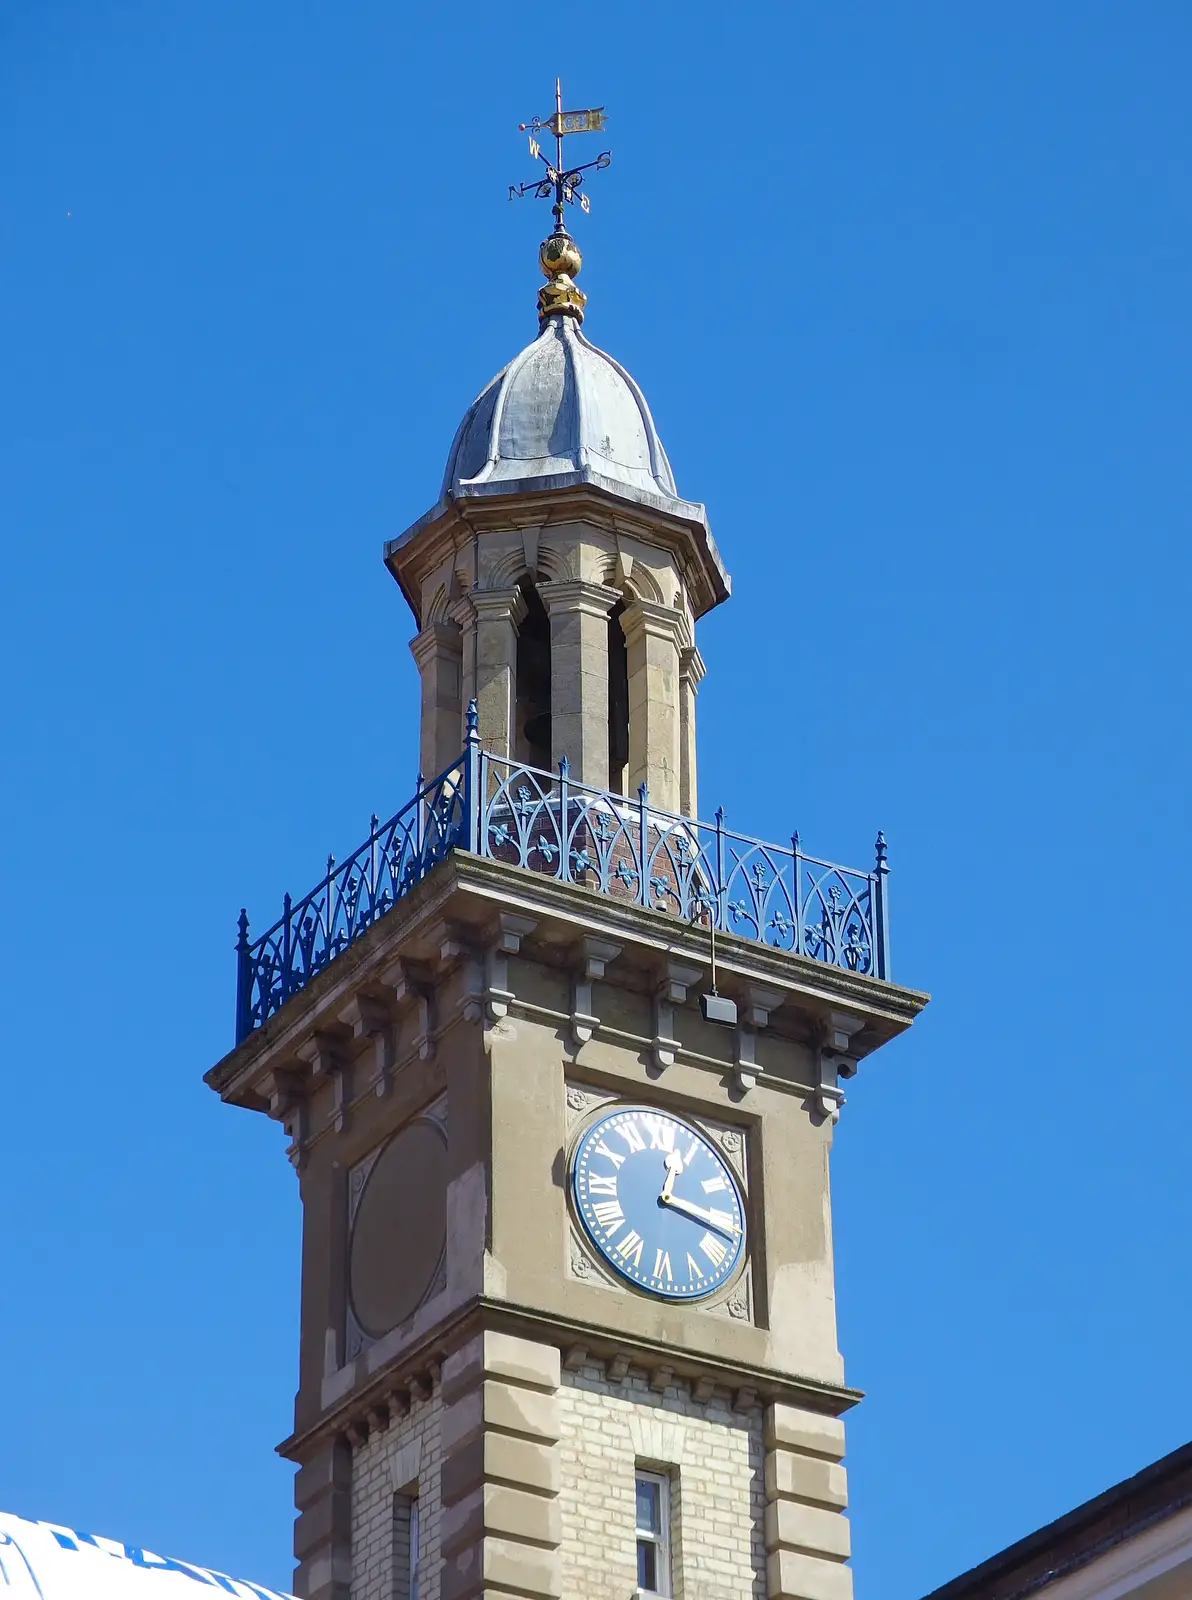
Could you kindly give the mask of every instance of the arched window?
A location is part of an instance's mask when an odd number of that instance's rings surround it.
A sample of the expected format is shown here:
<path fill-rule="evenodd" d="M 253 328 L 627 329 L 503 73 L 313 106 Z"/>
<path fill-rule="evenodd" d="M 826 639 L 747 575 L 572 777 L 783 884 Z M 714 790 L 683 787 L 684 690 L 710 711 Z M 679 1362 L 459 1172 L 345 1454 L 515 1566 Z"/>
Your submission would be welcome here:
<path fill-rule="evenodd" d="M 621 620 L 625 608 L 623 602 L 618 602 L 610 613 L 608 625 L 609 789 L 614 793 L 623 795 L 627 792 L 629 753 L 629 681 L 627 644 Z"/>
<path fill-rule="evenodd" d="M 549 770 L 552 766 L 551 693 L 551 643 L 549 618 L 538 592 L 528 579 L 522 579 L 520 585 L 526 604 L 526 612 L 518 630 L 516 654 L 515 715 L 515 758 L 525 764 Z"/>

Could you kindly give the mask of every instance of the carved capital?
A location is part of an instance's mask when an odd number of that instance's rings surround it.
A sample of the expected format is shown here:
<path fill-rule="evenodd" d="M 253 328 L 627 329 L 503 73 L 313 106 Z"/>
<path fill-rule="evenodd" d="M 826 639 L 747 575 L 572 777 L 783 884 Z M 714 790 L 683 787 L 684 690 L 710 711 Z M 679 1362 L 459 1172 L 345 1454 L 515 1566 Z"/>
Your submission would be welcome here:
<path fill-rule="evenodd" d="M 410 649 L 421 674 L 425 674 L 427 668 L 435 659 L 444 657 L 456 664 L 462 655 L 463 642 L 460 624 L 453 620 L 428 623 L 410 642 Z"/>
<path fill-rule="evenodd" d="M 569 579 L 540 584 L 538 592 L 549 615 L 566 612 L 580 612 L 605 620 L 622 598 L 617 590 L 600 584 L 577 579 Z"/>
<path fill-rule="evenodd" d="M 515 587 L 487 590 L 473 589 L 468 597 L 479 626 L 486 623 L 505 624 L 516 629 L 526 615 L 527 603 L 522 588 Z"/>
<path fill-rule="evenodd" d="M 706 666 L 697 646 L 691 645 L 680 650 L 680 676 L 694 694 L 706 674 Z"/>

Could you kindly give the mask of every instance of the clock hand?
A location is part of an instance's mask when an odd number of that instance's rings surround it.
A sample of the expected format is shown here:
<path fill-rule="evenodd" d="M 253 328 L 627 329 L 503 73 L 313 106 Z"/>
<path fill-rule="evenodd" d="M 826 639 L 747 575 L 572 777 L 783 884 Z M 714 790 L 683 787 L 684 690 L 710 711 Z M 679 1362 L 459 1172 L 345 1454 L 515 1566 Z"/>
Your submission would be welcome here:
<path fill-rule="evenodd" d="M 696 1220 L 704 1222 L 722 1232 L 734 1237 L 740 1234 L 740 1230 L 732 1220 L 728 1213 L 711 1210 L 688 1202 L 669 1193 L 665 1193 L 660 1200 L 671 1209 Z"/>
<path fill-rule="evenodd" d="M 676 1178 L 683 1169 L 683 1160 L 681 1155 L 676 1149 L 667 1154 L 665 1161 L 667 1176 L 659 1198 L 661 1203 L 667 1203 L 670 1199 Z"/>

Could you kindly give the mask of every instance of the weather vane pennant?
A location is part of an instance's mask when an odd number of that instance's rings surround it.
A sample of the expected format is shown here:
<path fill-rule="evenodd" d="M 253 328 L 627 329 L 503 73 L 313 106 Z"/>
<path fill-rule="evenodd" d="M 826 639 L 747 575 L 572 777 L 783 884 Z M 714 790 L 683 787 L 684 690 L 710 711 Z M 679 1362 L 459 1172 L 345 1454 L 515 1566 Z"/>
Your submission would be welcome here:
<path fill-rule="evenodd" d="M 529 134 L 530 157 L 544 162 L 545 172 L 539 179 L 509 186 L 509 199 L 532 194 L 538 198 L 554 198 L 552 210 L 556 220 L 556 232 L 565 233 L 563 219 L 566 205 L 578 203 L 585 213 L 590 211 L 589 196 L 581 191 L 585 173 L 609 166 L 611 159 L 611 152 L 602 152 L 595 160 L 569 167 L 564 162 L 564 138 L 571 134 L 602 131 L 605 125 L 604 107 L 570 111 L 563 111 L 560 79 L 556 79 L 556 107 L 553 115 L 545 119 L 536 117 L 529 123 L 520 124 L 518 129 Z M 539 135 L 554 137 L 556 149 L 554 162 L 542 151 Z"/>

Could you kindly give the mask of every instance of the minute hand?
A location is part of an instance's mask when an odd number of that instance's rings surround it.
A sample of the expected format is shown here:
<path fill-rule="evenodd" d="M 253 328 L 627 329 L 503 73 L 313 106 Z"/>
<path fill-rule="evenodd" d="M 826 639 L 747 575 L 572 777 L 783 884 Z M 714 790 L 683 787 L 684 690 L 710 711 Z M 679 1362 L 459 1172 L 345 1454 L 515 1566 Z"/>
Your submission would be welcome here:
<path fill-rule="evenodd" d="M 728 1214 L 712 1210 L 693 1204 L 671 1194 L 661 1197 L 663 1202 L 668 1208 L 707 1224 L 731 1236 L 739 1235 L 740 1230 Z"/>

